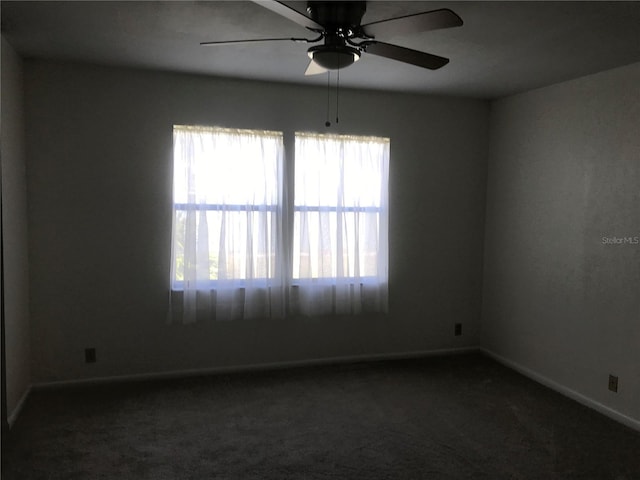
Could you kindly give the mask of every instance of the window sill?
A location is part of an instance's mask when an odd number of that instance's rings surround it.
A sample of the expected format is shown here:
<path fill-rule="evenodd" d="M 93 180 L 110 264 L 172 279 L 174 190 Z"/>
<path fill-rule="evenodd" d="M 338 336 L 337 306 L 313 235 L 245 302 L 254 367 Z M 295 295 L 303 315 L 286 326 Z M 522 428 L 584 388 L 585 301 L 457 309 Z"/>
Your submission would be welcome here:
<path fill-rule="evenodd" d="M 387 282 L 380 282 L 377 277 L 365 277 L 357 278 L 351 277 L 339 279 L 335 277 L 327 277 L 325 278 L 314 278 L 294 279 L 287 285 L 281 283 L 277 283 L 271 279 L 254 279 L 252 287 L 258 289 L 263 289 L 283 287 L 289 287 L 295 289 L 307 287 L 325 286 L 328 287 L 339 285 L 354 285 L 364 286 L 368 285 L 373 286 L 379 285 Z M 212 281 L 198 285 L 195 289 L 199 291 L 229 290 L 233 289 L 242 290 L 249 288 L 245 280 L 231 280 L 229 281 Z M 176 282 L 171 285 L 171 291 L 176 292 L 181 292 L 185 290 L 183 282 Z"/>

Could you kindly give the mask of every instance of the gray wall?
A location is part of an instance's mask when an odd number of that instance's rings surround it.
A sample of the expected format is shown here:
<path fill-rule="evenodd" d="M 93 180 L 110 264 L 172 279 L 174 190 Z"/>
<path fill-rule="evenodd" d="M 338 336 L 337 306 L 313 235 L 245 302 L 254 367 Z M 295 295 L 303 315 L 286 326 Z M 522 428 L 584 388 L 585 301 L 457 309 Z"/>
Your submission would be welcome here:
<path fill-rule="evenodd" d="M 485 248 L 483 313 L 481 343 L 487 349 L 532 372 L 629 417 L 640 420 L 640 244 L 604 245 L 603 237 L 640 237 L 640 64 L 635 64 L 492 102 Z M 619 376 L 619 392 L 615 394 L 607 390 L 609 373 Z"/>
<path fill-rule="evenodd" d="M 2 214 L 4 245 L 5 331 L 7 398 L 7 410 L 10 418 L 31 384 L 30 362 L 29 299 L 28 260 L 27 193 L 25 169 L 26 165 L 24 142 L 23 87 L 23 68 L 22 61 L 3 37 L 1 41 L 1 109 L 0 138 L 0 156 L 2 163 Z"/>
<path fill-rule="evenodd" d="M 295 130 L 324 130 L 326 93 L 324 89 L 45 62 L 25 62 L 32 297 L 33 382 L 314 359 L 443 349 L 476 345 L 480 312 L 488 131 L 488 103 L 483 101 L 344 90 L 341 94 L 340 132 L 391 137 L 390 223 L 390 311 L 388 316 L 201 323 L 192 326 L 166 325 L 171 219 L 172 124 L 201 124 L 282 130 L 290 140 Z M 84 347 L 97 347 L 97 364 L 84 364 Z M 464 323 L 464 336 L 453 337 L 455 322 Z"/>

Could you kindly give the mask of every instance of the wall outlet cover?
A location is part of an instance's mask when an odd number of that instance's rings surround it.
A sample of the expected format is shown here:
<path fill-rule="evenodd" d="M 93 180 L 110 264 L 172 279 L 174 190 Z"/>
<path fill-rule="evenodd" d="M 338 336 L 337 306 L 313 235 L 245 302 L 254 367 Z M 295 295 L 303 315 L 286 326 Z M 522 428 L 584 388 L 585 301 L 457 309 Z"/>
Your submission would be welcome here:
<path fill-rule="evenodd" d="M 96 361 L 96 349 L 94 348 L 86 348 L 85 351 L 85 362 L 88 363 L 95 363 Z"/>

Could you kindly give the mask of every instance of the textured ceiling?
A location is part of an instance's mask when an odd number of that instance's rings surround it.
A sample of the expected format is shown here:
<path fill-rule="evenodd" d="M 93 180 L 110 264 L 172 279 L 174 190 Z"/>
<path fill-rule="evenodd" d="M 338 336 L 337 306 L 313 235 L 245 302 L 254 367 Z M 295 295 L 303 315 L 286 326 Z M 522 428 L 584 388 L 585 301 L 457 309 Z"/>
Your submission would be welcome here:
<path fill-rule="evenodd" d="M 369 2 L 363 23 L 440 8 L 451 8 L 465 21 L 463 27 L 378 39 L 450 58 L 451 62 L 440 70 L 432 71 L 367 54 L 354 65 L 341 71 L 340 84 L 347 87 L 495 98 L 640 61 L 640 2 L 375 2 Z M 219 47 L 203 47 L 198 44 L 203 41 L 286 36 L 313 36 L 303 28 L 252 2 L 181 1 L 177 2 L 23 2 L 3 1 L 1 5 L 3 35 L 22 56 L 79 61 L 104 64 L 314 85 L 326 83 L 326 75 L 305 77 L 307 45 L 288 42 L 249 44 Z M 285 2 L 302 12 L 307 2 Z"/>

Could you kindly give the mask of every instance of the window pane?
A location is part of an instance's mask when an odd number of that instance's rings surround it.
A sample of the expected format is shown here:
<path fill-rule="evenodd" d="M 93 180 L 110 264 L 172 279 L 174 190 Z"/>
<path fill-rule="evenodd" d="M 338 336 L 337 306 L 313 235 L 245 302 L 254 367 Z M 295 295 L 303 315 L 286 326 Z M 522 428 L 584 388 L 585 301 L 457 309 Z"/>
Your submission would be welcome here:
<path fill-rule="evenodd" d="M 261 204 L 276 205 L 278 201 L 278 179 L 279 159 L 282 148 L 282 135 L 275 132 L 258 132 L 246 130 L 217 129 L 202 127 L 174 127 L 174 202 L 179 204 L 194 203 L 217 204 Z"/>
<path fill-rule="evenodd" d="M 324 278 L 366 276 L 378 276 L 379 212 L 347 212 L 340 215 L 341 220 L 339 225 L 337 212 L 325 212 L 296 210 L 294 214 L 294 237 L 293 278 Z"/>
<path fill-rule="evenodd" d="M 332 206 L 342 205 L 349 206 L 380 206 L 383 183 L 383 164 L 389 144 L 388 139 L 364 137 L 314 135 L 297 133 L 296 140 L 295 205 Z"/>

